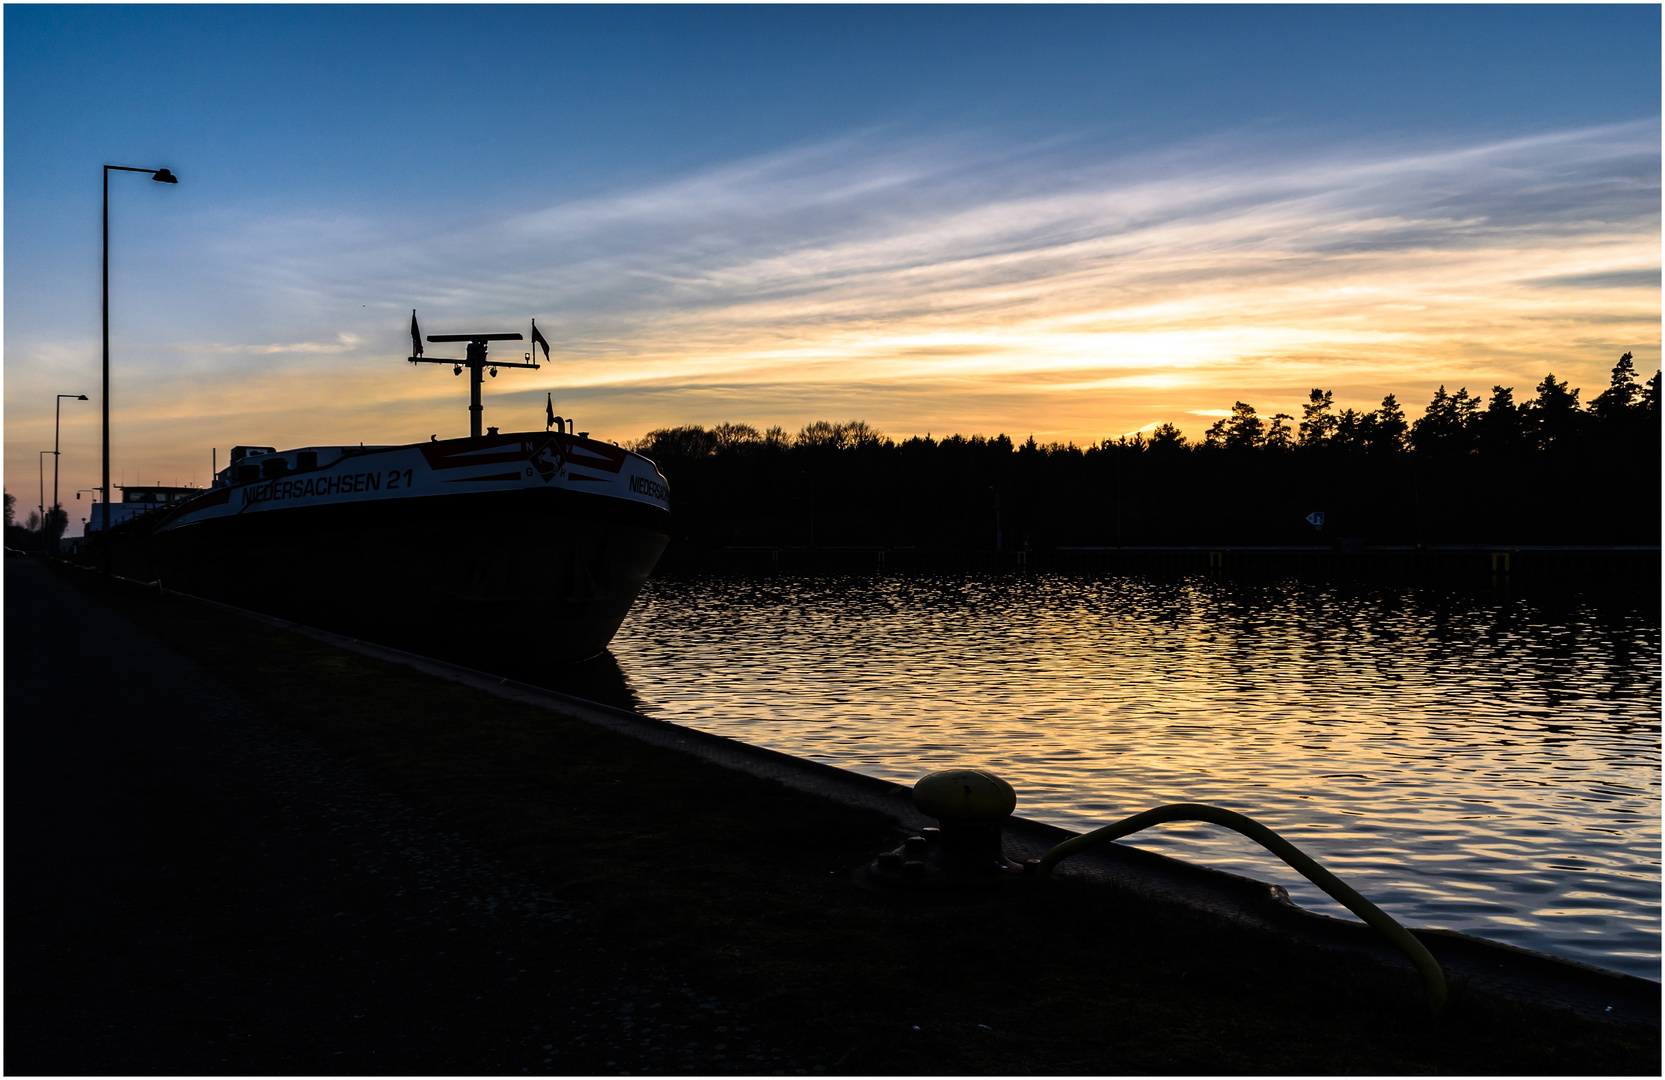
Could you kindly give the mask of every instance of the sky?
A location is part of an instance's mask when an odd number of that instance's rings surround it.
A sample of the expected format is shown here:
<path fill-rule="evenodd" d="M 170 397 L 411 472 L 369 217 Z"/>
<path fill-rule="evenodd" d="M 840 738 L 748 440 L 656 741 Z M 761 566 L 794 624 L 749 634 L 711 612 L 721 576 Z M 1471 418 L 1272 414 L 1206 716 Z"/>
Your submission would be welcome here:
<path fill-rule="evenodd" d="M 1333 389 L 1339 405 L 1370 409 L 1391 391 L 1417 416 L 1436 388 L 1512 386 L 1520 399 L 1550 371 L 1594 397 L 1625 350 L 1647 377 L 1660 366 L 1660 9 L 1656 6 L 1062 7 L 10 6 L 4 8 L 4 459 L 6 488 L 25 509 L 39 502 L 38 451 L 53 447 L 55 394 L 88 394 L 62 405 L 60 491 L 75 533 L 99 474 L 101 165 L 171 168 L 179 185 L 110 174 L 112 483 L 204 483 L 232 444 L 398 443 L 467 434 L 467 380 L 438 365 L 406 365 L 412 309 L 425 332 L 529 332 L 532 318 L 553 346 L 551 364 L 486 381 L 486 424 L 541 431 L 546 398 L 594 436 L 626 442 L 658 427 L 731 421 L 796 429 L 814 420 L 863 419 L 893 437 L 962 432 L 1084 444 L 1173 422 L 1194 438 L 1236 401 L 1295 415 L 1311 387 Z"/>

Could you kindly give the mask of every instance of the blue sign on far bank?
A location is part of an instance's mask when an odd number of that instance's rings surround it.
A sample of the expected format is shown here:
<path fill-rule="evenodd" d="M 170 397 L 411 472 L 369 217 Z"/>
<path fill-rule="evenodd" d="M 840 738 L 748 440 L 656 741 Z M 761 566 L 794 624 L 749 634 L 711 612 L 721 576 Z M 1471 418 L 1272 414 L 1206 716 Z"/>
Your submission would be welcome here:
<path fill-rule="evenodd" d="M 1322 529 L 1325 519 L 1325 513 L 1321 511 L 1315 511 L 1308 514 L 1306 520 L 1317 529 Z"/>

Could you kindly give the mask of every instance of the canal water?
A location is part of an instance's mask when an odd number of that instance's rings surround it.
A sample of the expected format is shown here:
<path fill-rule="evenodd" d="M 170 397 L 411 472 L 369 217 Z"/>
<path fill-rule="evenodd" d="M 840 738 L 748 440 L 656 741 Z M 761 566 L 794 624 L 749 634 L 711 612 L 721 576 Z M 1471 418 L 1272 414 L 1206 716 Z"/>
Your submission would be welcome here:
<path fill-rule="evenodd" d="M 1661 634 L 1657 603 L 1569 596 L 1547 599 L 1392 586 L 1058 575 L 876 577 L 722 576 L 653 579 L 610 648 L 641 710 L 650 715 L 906 784 L 937 767 L 986 766 L 1014 784 L 1021 814 L 1081 831 L 1166 802 L 1203 802 L 1241 811 L 1277 830 L 1407 925 L 1446 927 L 1659 980 Z M 1350 919 L 1351 915 L 1254 843 L 1218 826 L 1170 823 L 1123 842 L 1284 885 L 1300 905 Z"/>

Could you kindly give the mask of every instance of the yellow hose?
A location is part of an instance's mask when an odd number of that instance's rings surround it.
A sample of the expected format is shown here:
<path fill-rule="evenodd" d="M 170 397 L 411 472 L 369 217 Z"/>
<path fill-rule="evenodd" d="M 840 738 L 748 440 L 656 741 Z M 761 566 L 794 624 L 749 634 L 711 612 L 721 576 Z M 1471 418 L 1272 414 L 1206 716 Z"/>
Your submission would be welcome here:
<path fill-rule="evenodd" d="M 1056 863 L 1074 854 L 1158 824 L 1183 820 L 1198 820 L 1228 827 L 1250 838 L 1280 858 L 1391 941 L 1409 958 L 1420 974 L 1429 1007 L 1437 1014 L 1444 1006 L 1448 997 L 1444 975 L 1437 961 L 1419 940 L 1392 918 L 1278 834 L 1240 813 L 1203 804 L 1184 803 L 1161 806 L 1063 842 L 1047 852 L 1039 862 L 1037 878 L 1046 879 Z"/>

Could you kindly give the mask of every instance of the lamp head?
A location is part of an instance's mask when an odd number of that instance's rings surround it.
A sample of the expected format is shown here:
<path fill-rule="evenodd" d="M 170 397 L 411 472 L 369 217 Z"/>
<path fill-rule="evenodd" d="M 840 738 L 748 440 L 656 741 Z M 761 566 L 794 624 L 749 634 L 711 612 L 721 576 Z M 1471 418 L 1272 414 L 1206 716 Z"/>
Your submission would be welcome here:
<path fill-rule="evenodd" d="M 76 400 L 84 401 L 89 400 L 87 395 L 82 395 L 77 396 Z"/>
<path fill-rule="evenodd" d="M 154 173 L 152 179 L 158 182 L 174 184 L 178 183 L 178 178 L 167 169 L 163 168 Z"/>

